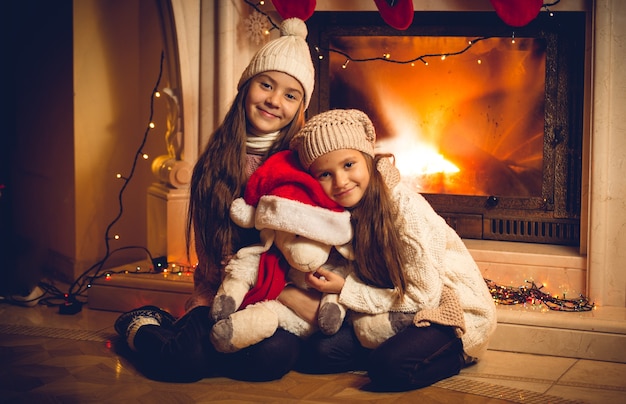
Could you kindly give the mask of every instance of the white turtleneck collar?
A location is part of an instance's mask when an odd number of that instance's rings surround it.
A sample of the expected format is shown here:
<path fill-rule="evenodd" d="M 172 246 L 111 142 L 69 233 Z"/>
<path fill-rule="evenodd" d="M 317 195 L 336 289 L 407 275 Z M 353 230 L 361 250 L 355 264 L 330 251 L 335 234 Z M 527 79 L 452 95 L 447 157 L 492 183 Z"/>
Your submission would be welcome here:
<path fill-rule="evenodd" d="M 279 135 L 280 131 L 275 131 L 277 132 L 267 134 L 259 135 L 248 133 L 247 138 L 246 145 L 247 153 L 251 154 L 260 155 L 264 155 L 270 148 Z"/>

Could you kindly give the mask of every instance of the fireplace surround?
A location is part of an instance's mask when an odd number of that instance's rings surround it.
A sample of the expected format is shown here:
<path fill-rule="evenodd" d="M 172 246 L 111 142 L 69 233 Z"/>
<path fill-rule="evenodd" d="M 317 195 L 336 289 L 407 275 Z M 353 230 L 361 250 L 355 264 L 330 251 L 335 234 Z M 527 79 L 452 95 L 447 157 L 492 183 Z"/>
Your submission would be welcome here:
<path fill-rule="evenodd" d="M 626 145 L 623 122 L 626 74 L 623 68 L 626 27 L 626 3 L 616 0 L 567 0 L 549 8 L 556 13 L 584 12 L 586 16 L 584 122 L 581 223 L 581 246 L 572 246 L 470 239 L 463 238 L 485 277 L 504 285 L 518 286 L 530 279 L 542 284 L 545 291 L 572 296 L 581 291 L 596 303 L 596 310 L 584 313 L 561 313 L 545 312 L 534 306 L 510 308 L 499 306 L 497 334 L 490 347 L 497 350 L 558 355 L 569 357 L 624 361 L 625 309 L 625 273 L 622 266 L 626 259 L 624 244 L 624 203 L 626 196 L 623 172 L 623 158 Z M 202 2 L 195 0 L 172 0 L 176 22 L 185 128 L 185 158 L 192 162 L 197 154 L 197 148 L 206 143 L 206 137 L 218 123 L 228 107 L 224 100 L 234 98 L 238 76 L 256 48 L 249 39 L 241 22 L 251 11 L 244 2 Z M 455 0 L 415 1 L 416 16 L 424 12 L 493 12 L 489 0 L 466 2 Z M 316 12 L 333 11 L 353 12 L 362 11 L 375 11 L 374 3 L 357 0 L 317 0 Z M 108 300 L 119 304 L 118 297 L 134 298 L 129 307 L 135 307 L 142 302 L 139 288 L 130 294 L 125 286 L 118 295 L 106 293 Z M 167 215 L 168 229 L 182 228 L 184 218 L 177 215 Z M 180 277 L 169 276 L 164 288 L 169 292 Z M 126 276 L 137 282 L 141 278 L 144 290 L 151 287 L 145 277 Z M 179 251 L 167 242 L 167 254 L 175 256 Z M 178 236 L 173 230 L 167 239 Z M 93 287 L 90 293 L 90 307 L 92 303 Z M 270 12 L 275 21 L 279 20 L 274 13 Z"/>
<path fill-rule="evenodd" d="M 403 177 L 422 192 L 436 210 L 463 238 L 579 246 L 580 236 L 585 40 L 585 15 L 581 12 L 560 13 L 556 18 L 544 13 L 524 28 L 513 28 L 506 25 L 493 12 L 416 12 L 414 23 L 406 31 L 398 31 L 385 24 L 375 12 L 357 12 L 316 12 L 307 23 L 318 75 L 310 110 L 311 115 L 330 108 L 358 108 L 368 113 L 376 127 L 380 145 L 388 143 L 397 145 L 390 150 L 399 159 L 412 141 L 400 138 L 398 121 L 408 121 L 432 142 L 435 136 L 433 149 L 448 158 L 466 177 L 436 172 L 417 177 L 403 173 Z M 449 122 L 437 125 L 445 131 L 424 130 L 428 123 L 446 116 Z M 423 157 L 402 156 L 417 166 Z M 447 185 L 465 183 L 466 188 L 456 190 Z M 538 88 L 540 92 L 530 96 L 531 87 Z"/>

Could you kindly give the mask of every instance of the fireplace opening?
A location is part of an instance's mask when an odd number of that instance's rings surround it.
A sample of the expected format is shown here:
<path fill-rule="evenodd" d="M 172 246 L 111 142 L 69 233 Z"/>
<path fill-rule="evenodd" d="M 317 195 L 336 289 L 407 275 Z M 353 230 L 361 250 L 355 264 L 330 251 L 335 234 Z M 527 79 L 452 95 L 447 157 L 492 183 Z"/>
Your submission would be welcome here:
<path fill-rule="evenodd" d="M 411 27 L 402 32 L 385 25 L 377 13 L 318 12 L 308 21 L 310 46 L 318 51 L 317 82 L 310 113 L 336 108 L 358 108 L 368 113 L 375 125 L 378 137 L 377 150 L 394 154 L 404 181 L 424 195 L 433 206 L 462 237 L 469 238 L 569 245 L 580 245 L 580 228 L 584 47 L 584 14 L 572 12 L 550 17 L 543 13 L 527 27 L 509 28 L 493 13 L 417 12 Z"/>

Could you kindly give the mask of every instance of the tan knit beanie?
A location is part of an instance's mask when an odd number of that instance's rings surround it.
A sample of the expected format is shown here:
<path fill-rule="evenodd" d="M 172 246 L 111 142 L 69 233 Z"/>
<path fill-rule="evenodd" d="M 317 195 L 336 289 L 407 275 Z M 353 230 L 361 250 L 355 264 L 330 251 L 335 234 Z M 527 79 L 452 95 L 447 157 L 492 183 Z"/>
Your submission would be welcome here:
<path fill-rule="evenodd" d="M 376 138 L 374 127 L 370 119 L 364 112 L 354 109 L 335 109 L 318 114 L 310 119 L 290 143 L 290 148 L 297 152 L 300 161 L 304 168 L 308 170 L 313 161 L 319 157 L 329 152 L 341 149 L 355 149 L 368 154 L 373 157 Z"/>
<path fill-rule="evenodd" d="M 301 84 L 304 90 L 304 103 L 305 109 L 308 107 L 314 87 L 314 78 L 315 74 L 310 52 L 306 39 L 308 32 L 305 22 L 297 18 L 290 18 L 283 21 L 280 28 L 280 37 L 267 43 L 255 54 L 247 67 L 242 74 L 238 84 L 238 91 L 251 78 L 260 73 L 268 71 L 277 71 L 286 73 L 297 79 Z"/>

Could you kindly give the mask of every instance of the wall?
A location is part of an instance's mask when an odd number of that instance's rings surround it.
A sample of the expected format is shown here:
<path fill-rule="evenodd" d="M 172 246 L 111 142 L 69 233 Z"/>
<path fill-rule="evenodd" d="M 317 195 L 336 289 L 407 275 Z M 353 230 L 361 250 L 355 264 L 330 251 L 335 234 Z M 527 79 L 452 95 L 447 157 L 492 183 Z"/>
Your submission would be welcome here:
<path fill-rule="evenodd" d="M 4 120 L 2 151 L 2 180 L 5 187 L 2 194 L 3 221 L 1 225 L 3 234 L 3 252 L 0 266 L 3 276 L 3 288 L 22 289 L 34 286 L 43 272 L 49 248 L 71 257 L 75 243 L 74 192 L 73 122 L 74 118 L 72 84 L 72 2 L 68 0 L 50 2 L 30 0 L 3 4 L 3 13 L 6 19 L 2 26 L 9 31 L 2 37 L 8 51 L 3 59 L 9 74 L 3 105 L 9 104 L 9 113 Z"/>
<path fill-rule="evenodd" d="M 110 240 L 110 252 L 121 246 L 146 246 L 146 189 L 154 181 L 150 168 L 151 160 L 139 159 L 135 173 L 123 194 L 121 210 L 118 197 L 124 181 L 115 177 L 116 173 L 129 174 L 149 121 L 151 91 L 158 77 L 163 38 L 157 0 L 130 2 L 122 0 L 105 0 L 55 1 L 12 1 L 10 15 L 14 23 L 12 41 L 16 43 L 14 55 L 7 59 L 13 62 L 15 82 L 15 132 L 9 145 L 14 162 L 11 168 L 11 215 L 16 225 L 11 238 L 31 240 L 45 256 L 46 272 L 71 281 L 107 254 L 105 239 L 107 228 L 121 211 L 121 218 L 111 228 L 110 235 L 120 234 L 121 240 Z M 166 152 L 163 134 L 164 106 L 155 102 L 156 129 L 151 133 L 143 150 L 153 157 Z M 144 258 L 146 254 L 142 249 L 128 249 L 113 254 L 105 267 Z M 21 270 L 35 283 L 39 280 L 39 271 L 27 266 Z M 161 81 L 166 84 L 168 79 L 166 74 Z"/>

